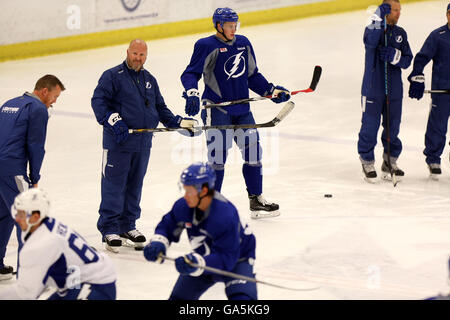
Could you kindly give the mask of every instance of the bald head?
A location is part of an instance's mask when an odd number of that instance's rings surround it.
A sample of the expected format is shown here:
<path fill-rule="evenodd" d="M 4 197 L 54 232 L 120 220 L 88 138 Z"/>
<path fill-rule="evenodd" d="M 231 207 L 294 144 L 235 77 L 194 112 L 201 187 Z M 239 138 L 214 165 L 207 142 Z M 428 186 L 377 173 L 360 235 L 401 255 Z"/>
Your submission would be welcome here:
<path fill-rule="evenodd" d="M 135 39 L 130 42 L 129 47 L 127 50 L 127 63 L 130 68 L 136 71 L 139 71 L 143 66 L 147 58 L 147 45 L 144 40 L 139 39 Z"/>

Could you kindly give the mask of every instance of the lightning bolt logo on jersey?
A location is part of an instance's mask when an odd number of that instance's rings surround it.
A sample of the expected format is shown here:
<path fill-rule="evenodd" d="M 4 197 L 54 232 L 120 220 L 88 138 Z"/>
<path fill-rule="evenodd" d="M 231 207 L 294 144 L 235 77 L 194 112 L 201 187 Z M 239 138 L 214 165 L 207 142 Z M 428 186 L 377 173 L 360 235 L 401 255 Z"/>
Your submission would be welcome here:
<path fill-rule="evenodd" d="M 226 62 L 224 66 L 224 70 L 228 77 L 227 80 L 231 78 L 237 78 L 243 75 L 246 69 L 245 64 L 245 58 L 241 55 L 245 52 L 242 51 L 241 52 L 229 58 Z M 240 71 L 238 73 L 238 70 L 242 70 Z"/>
<path fill-rule="evenodd" d="M 249 98 L 249 89 L 260 95 L 265 95 L 271 87 L 271 86 L 261 73 L 259 73 L 256 63 L 256 59 L 252 45 L 246 37 L 241 35 L 236 35 L 232 41 L 226 43 L 214 35 L 197 41 L 194 47 L 194 51 L 189 64 L 181 76 L 181 80 L 185 89 L 198 88 L 198 82 L 202 75 L 205 85 L 205 89 L 202 95 L 202 99 L 215 103 L 240 99 Z M 231 106 L 223 108 L 231 114 L 243 114 L 249 112 L 249 104 Z"/>

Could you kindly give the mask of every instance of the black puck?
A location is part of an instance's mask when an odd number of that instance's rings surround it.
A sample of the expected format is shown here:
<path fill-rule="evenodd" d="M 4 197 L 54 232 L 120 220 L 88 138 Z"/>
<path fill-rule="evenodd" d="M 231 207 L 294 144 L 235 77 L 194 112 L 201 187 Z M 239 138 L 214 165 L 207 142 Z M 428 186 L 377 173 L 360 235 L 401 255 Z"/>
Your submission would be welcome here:
<path fill-rule="evenodd" d="M 331 198 L 332 196 L 332 194 L 324 194 L 324 197 L 327 198 Z"/>
<path fill-rule="evenodd" d="M 143 251 L 144 247 L 134 247 L 134 250 L 139 251 Z"/>

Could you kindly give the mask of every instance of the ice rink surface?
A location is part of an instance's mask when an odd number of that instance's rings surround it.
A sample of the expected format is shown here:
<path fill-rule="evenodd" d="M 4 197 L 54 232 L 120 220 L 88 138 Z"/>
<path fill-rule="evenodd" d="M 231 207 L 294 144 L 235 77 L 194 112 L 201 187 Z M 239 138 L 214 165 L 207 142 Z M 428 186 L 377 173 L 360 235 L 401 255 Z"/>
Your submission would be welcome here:
<path fill-rule="evenodd" d="M 356 146 L 361 120 L 360 92 L 364 66 L 363 30 L 371 12 L 362 11 L 316 17 L 287 22 L 250 27 L 242 26 L 238 33 L 248 36 L 253 45 L 260 71 L 271 82 L 285 86 L 291 91 L 305 89 L 309 84 L 314 66 L 321 65 L 324 73 L 315 93 L 293 96 L 296 106 L 292 113 L 275 128 L 260 130 L 264 154 L 264 194 L 267 199 L 280 204 L 281 215 L 276 218 L 256 221 L 250 219 L 239 150 L 234 146 L 227 163 L 222 193 L 237 206 L 243 221 L 248 222 L 257 238 L 256 278 L 266 281 L 298 288 L 318 285 L 321 289 L 305 292 L 283 290 L 264 285 L 258 285 L 259 299 L 419 299 L 442 292 L 447 293 L 448 260 L 450 251 L 450 171 L 448 145 L 442 156 L 442 177 L 437 181 L 430 180 L 422 151 L 430 97 L 418 101 L 407 98 L 409 69 L 402 72 L 405 88 L 402 123 L 400 133 L 404 149 L 397 163 L 407 174 L 395 189 L 390 182 L 381 181 L 372 185 L 364 181 Z M 32 90 L 37 79 L 47 73 L 56 74 L 67 88 L 54 106 L 55 112 L 49 122 L 45 157 L 39 185 L 48 191 L 52 200 L 52 215 L 77 230 L 93 246 L 102 251 L 101 237 L 96 228 L 100 198 L 101 157 L 101 127 L 95 120 L 90 104 L 92 93 L 102 72 L 121 63 L 125 58 L 127 45 L 30 59 L 0 63 L 0 103 Z M 142 214 L 136 225 L 149 239 L 162 215 L 169 211 L 174 201 L 181 196 L 177 184 L 181 171 L 193 161 L 206 160 L 205 135 L 190 139 L 175 133 L 155 134 L 141 202 Z M 167 299 L 178 275 L 172 262 L 168 261 L 161 265 L 147 262 L 141 252 L 122 247 L 120 254 L 108 253 L 115 263 L 118 274 L 118 299 Z M 174 113 L 184 115 L 184 101 L 179 77 L 189 61 L 195 40 L 214 33 L 200 34 L 148 42 L 149 56 L 145 66 L 157 79 L 166 103 Z M 445 12 L 448 1 L 403 4 L 399 25 L 407 31 L 412 51 L 416 54 L 431 31 L 446 23 Z M 252 103 L 252 110 L 257 122 L 264 122 L 273 118 L 282 107 L 269 101 Z M 191 251 L 184 234 L 180 243 L 171 246 L 167 254 L 174 257 Z M 223 284 L 216 284 L 201 299 L 226 299 Z M 13 232 L 4 263 L 15 265 L 17 243 Z M 380 141 L 376 149 L 376 169 L 380 173 L 382 150 Z M 431 83 L 431 62 L 425 70 L 427 89 Z M 333 194 L 332 198 L 325 198 L 323 194 Z"/>

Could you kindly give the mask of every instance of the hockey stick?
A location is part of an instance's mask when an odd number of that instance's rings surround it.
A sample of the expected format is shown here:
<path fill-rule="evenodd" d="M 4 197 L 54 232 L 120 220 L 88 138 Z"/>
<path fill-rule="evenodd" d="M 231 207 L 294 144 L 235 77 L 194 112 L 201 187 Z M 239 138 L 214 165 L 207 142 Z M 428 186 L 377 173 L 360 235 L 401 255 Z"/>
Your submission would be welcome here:
<path fill-rule="evenodd" d="M 438 93 L 436 94 L 450 94 L 450 90 L 424 90 L 424 93 L 434 94 Z"/>
<path fill-rule="evenodd" d="M 394 187 L 396 187 L 397 183 L 396 175 L 392 167 L 391 161 L 390 142 L 390 104 L 388 92 L 388 63 L 386 60 L 384 65 L 385 71 L 385 84 L 386 106 L 386 122 L 387 138 L 386 136 L 387 144 L 387 153 L 388 161 L 387 159 L 388 167 Z M 387 47 L 388 46 L 387 41 L 387 20 L 385 15 L 384 20 L 384 33 L 385 47 Z"/>
<path fill-rule="evenodd" d="M 248 98 L 213 104 L 208 104 L 203 106 L 205 109 L 218 107 L 222 107 L 240 104 L 269 99 L 276 98 L 276 96 L 268 95 L 269 96 L 264 96 Z M 306 93 L 313 92 L 316 88 L 321 76 L 322 70 L 321 66 L 315 66 L 311 83 L 308 89 L 301 90 L 289 92 L 291 96 L 295 95 L 299 93 Z"/>
<path fill-rule="evenodd" d="M 129 133 L 154 132 L 166 132 L 186 130 L 193 132 L 197 131 L 215 129 L 219 130 L 234 129 L 248 129 L 257 128 L 274 127 L 286 117 L 292 110 L 295 106 L 295 103 L 289 100 L 283 107 L 280 111 L 275 118 L 270 121 L 264 123 L 256 124 L 251 124 L 229 125 L 221 125 L 213 126 L 215 125 L 205 126 L 200 126 L 189 128 L 185 127 L 175 128 L 164 128 L 142 129 L 129 129 Z"/>
<path fill-rule="evenodd" d="M 239 274 L 219 269 L 207 266 L 202 266 L 195 263 L 191 261 L 184 257 L 186 263 L 195 268 L 200 268 L 213 273 L 224 276 L 228 277 L 247 281 L 270 286 L 278 288 L 283 289 L 294 291 L 310 291 L 315 290 L 320 288 L 319 286 L 315 287 L 305 288 L 293 288 L 280 285 L 264 281 L 259 280 L 255 278 L 249 277 Z M 175 258 L 168 257 L 160 254 L 161 259 L 166 259 L 170 261 L 175 261 Z"/>

